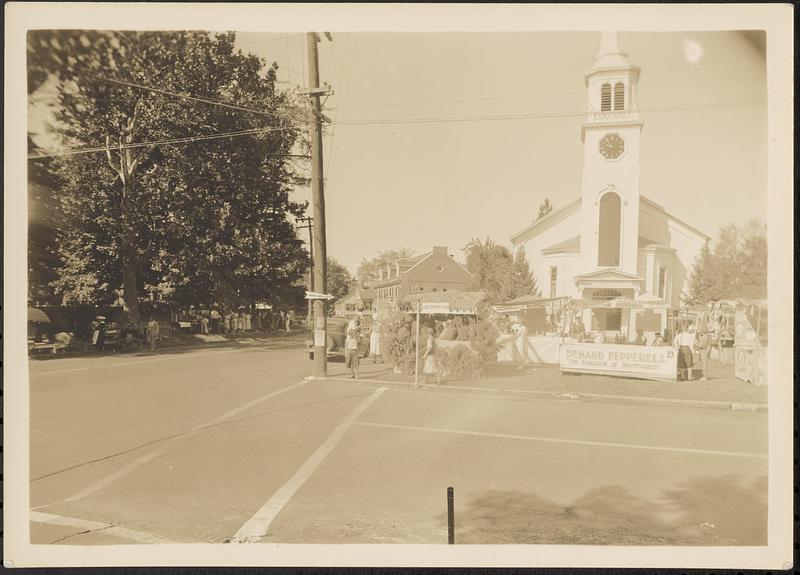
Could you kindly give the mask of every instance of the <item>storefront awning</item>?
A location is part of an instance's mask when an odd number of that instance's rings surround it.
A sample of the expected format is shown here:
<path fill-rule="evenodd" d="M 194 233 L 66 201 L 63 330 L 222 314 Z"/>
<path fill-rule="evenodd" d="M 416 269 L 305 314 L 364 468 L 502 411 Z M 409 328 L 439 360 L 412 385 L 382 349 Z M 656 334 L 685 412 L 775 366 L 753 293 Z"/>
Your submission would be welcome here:
<path fill-rule="evenodd" d="M 407 295 L 400 307 L 403 311 L 416 312 L 418 302 L 422 313 L 453 315 L 477 315 L 479 306 L 485 297 L 484 292 L 472 292 L 457 290 L 452 290 L 444 292 L 426 292 Z"/>
<path fill-rule="evenodd" d="M 569 302 L 570 297 L 545 298 L 534 296 L 521 296 L 510 301 L 492 306 L 493 311 L 497 313 L 504 314 L 516 313 L 533 309 L 564 305 Z"/>
<path fill-rule="evenodd" d="M 663 300 L 639 299 L 639 300 L 627 298 L 612 298 L 614 299 L 602 300 L 572 299 L 570 303 L 571 307 L 575 308 L 594 309 L 672 309 L 672 307 Z"/>

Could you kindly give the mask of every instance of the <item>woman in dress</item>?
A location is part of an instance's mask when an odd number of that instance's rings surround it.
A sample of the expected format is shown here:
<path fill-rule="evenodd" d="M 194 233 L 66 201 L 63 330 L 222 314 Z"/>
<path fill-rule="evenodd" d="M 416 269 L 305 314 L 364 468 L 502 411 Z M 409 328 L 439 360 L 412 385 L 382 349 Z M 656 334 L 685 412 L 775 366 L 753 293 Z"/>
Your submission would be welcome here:
<path fill-rule="evenodd" d="M 373 363 L 379 363 L 378 358 L 382 364 L 381 336 L 379 323 L 373 322 L 370 335 L 370 354 L 373 359 Z"/>
<path fill-rule="evenodd" d="M 428 327 L 427 326 L 426 331 L 427 338 L 425 350 L 423 357 L 424 361 L 423 369 L 423 373 L 425 376 L 425 383 L 427 384 L 431 375 L 435 375 L 437 385 L 440 385 L 440 373 L 438 363 L 436 357 L 436 351 L 434 334 L 432 328 Z"/>

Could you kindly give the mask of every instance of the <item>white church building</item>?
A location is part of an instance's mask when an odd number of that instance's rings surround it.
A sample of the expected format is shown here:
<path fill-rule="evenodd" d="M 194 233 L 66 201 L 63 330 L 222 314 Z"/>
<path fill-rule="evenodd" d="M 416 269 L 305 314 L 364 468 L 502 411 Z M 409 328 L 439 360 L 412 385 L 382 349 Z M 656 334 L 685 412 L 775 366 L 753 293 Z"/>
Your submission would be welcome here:
<path fill-rule="evenodd" d="M 585 150 L 580 197 L 555 209 L 511 237 L 514 248 L 524 247 L 543 296 L 548 297 L 568 296 L 584 300 L 612 300 L 617 298 L 652 302 L 663 301 L 666 306 L 677 308 L 695 257 L 709 236 L 670 214 L 665 208 L 643 195 L 640 189 L 640 149 L 643 124 L 638 113 L 637 90 L 640 69 L 629 63 L 627 54 L 619 50 L 617 34 L 603 32 L 599 53 L 592 68 L 585 76 L 588 110 L 580 131 Z M 585 330 L 624 332 L 630 337 L 640 328 L 649 332 L 666 327 L 666 312 L 646 322 L 637 321 L 637 310 L 607 308 L 585 310 L 583 316 Z"/>

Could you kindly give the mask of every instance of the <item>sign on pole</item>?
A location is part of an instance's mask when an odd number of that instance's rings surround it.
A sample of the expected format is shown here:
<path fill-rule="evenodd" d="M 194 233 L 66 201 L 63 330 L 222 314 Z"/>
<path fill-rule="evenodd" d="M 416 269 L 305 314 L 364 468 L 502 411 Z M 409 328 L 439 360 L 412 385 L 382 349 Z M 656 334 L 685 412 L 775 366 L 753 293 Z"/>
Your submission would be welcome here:
<path fill-rule="evenodd" d="M 335 296 L 332 295 L 306 291 L 305 299 L 312 300 L 328 300 L 335 299 Z"/>

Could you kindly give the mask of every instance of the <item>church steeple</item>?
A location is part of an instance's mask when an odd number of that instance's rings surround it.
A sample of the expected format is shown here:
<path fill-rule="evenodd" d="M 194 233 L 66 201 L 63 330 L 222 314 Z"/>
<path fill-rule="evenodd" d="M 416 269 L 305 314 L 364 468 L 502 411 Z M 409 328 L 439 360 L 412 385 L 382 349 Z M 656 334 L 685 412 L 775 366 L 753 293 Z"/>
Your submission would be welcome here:
<path fill-rule="evenodd" d="M 600 269 L 611 267 L 630 274 L 637 274 L 638 243 L 640 140 L 643 125 L 639 118 L 636 101 L 636 88 L 640 70 L 629 63 L 627 54 L 621 49 L 617 32 L 603 32 L 600 39 L 600 48 L 586 77 L 587 93 L 587 116 L 581 127 L 581 136 L 584 143 L 584 159 L 581 208 L 583 215 L 581 239 L 581 253 L 586 258 L 586 264 Z"/>
<path fill-rule="evenodd" d="M 623 52 L 619 49 L 618 32 L 601 32 L 601 46 L 593 67 L 593 71 L 601 69 L 611 69 L 623 67 L 630 67 L 627 58 L 627 53 Z"/>
<path fill-rule="evenodd" d="M 588 109 L 590 115 L 600 112 L 615 112 L 632 111 L 636 109 L 636 86 L 639 76 L 640 68 L 630 65 L 627 54 L 619 48 L 618 32 L 601 32 L 600 49 L 590 70 L 586 75 L 585 79 L 588 90 Z"/>

